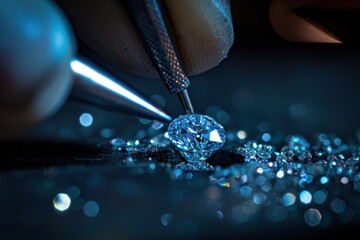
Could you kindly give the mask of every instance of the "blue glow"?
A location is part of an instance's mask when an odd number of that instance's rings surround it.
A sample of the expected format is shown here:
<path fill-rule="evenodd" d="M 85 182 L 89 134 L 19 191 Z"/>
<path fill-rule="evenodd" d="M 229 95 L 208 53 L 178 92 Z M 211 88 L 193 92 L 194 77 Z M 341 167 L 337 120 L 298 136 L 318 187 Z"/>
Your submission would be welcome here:
<path fill-rule="evenodd" d="M 152 126 L 152 128 L 156 130 L 160 130 L 164 125 L 163 123 L 156 121 L 154 121 L 151 126 Z"/>
<path fill-rule="evenodd" d="M 80 195 L 80 189 L 78 187 L 74 186 L 69 186 L 71 187 L 68 187 L 66 191 L 69 196 L 70 197 L 74 199 L 78 198 Z"/>
<path fill-rule="evenodd" d="M 314 196 L 314 202 L 318 204 L 322 204 L 326 201 L 327 195 L 327 193 L 325 191 L 321 190 L 315 192 L 313 198 Z"/>
<path fill-rule="evenodd" d="M 323 142 L 324 141 L 327 139 L 327 135 L 323 133 L 322 132 L 319 136 L 319 140 Z"/>
<path fill-rule="evenodd" d="M 219 111 L 216 115 L 216 117 L 217 121 L 221 123 L 221 124 L 225 124 L 229 122 L 230 118 L 230 115 L 225 111 Z"/>
<path fill-rule="evenodd" d="M 165 99 L 160 95 L 154 95 L 150 97 L 150 100 L 159 106 L 163 108 L 164 106 L 165 108 L 166 103 Z"/>
<path fill-rule="evenodd" d="M 93 118 L 91 114 L 87 113 L 83 113 L 79 118 L 79 121 L 82 126 L 87 127 L 91 126 L 93 122 Z"/>
<path fill-rule="evenodd" d="M 290 206 L 294 204 L 296 199 L 295 195 L 291 193 L 287 193 L 282 197 L 283 203 L 283 205 L 286 206 Z"/>
<path fill-rule="evenodd" d="M 216 215 L 220 221 L 221 220 L 222 220 L 224 216 L 222 212 L 220 211 L 216 211 Z"/>
<path fill-rule="evenodd" d="M 172 177 L 175 179 L 177 179 L 181 177 L 183 172 L 180 168 L 175 168 L 172 172 Z"/>
<path fill-rule="evenodd" d="M 320 178 L 320 183 L 322 184 L 326 184 L 329 180 L 330 179 L 326 176 L 324 176 Z"/>
<path fill-rule="evenodd" d="M 156 164 L 154 163 L 150 163 L 149 166 L 150 171 L 151 170 L 155 170 L 156 168 Z"/>
<path fill-rule="evenodd" d="M 193 173 L 189 172 L 185 174 L 185 178 L 189 180 L 191 180 L 193 177 Z"/>
<path fill-rule="evenodd" d="M 213 0 L 212 3 L 217 9 L 222 16 L 227 20 L 227 22 L 231 21 L 231 14 L 229 12 L 229 8 L 227 4 L 223 4 L 223 2 L 219 1 L 215 1 Z"/>
<path fill-rule="evenodd" d="M 252 191 L 252 188 L 248 186 L 242 186 L 240 189 L 240 194 L 244 197 L 249 197 Z"/>
<path fill-rule="evenodd" d="M 139 104 L 151 111 L 169 120 L 173 119 L 168 115 L 164 113 L 149 103 L 139 97 L 114 81 L 107 77 L 97 72 L 88 66 L 84 63 L 78 60 L 72 60 L 70 64 L 71 68 L 74 72 L 95 82 L 100 85 L 105 87 L 110 90 L 126 98 L 131 101 Z"/>
<path fill-rule="evenodd" d="M 88 201 L 84 206 L 83 210 L 85 215 L 89 217 L 95 217 L 97 216 L 99 211 L 99 207 L 97 203 L 94 201 Z"/>
<path fill-rule="evenodd" d="M 335 138 L 334 141 L 335 144 L 339 146 L 342 142 L 340 138 Z"/>
<path fill-rule="evenodd" d="M 42 29 L 40 28 L 40 24 L 35 21 L 37 20 L 30 18 L 24 18 L 23 20 L 22 18 L 21 24 L 23 28 L 23 32 L 25 33 L 27 38 L 32 39 L 38 39 L 41 37 Z"/>
<path fill-rule="evenodd" d="M 264 133 L 262 136 L 262 140 L 266 142 L 270 141 L 271 139 L 271 135 L 268 133 Z"/>
<path fill-rule="evenodd" d="M 173 218 L 171 214 L 163 214 L 160 219 L 161 222 L 163 226 L 169 226 L 173 220 Z"/>
<path fill-rule="evenodd" d="M 267 198 L 265 194 L 260 192 L 258 193 L 256 193 L 253 197 L 253 202 L 257 205 L 263 204 L 266 200 Z"/>
<path fill-rule="evenodd" d="M 320 214 L 319 210 L 312 208 L 310 208 L 305 212 L 304 217 L 305 223 L 312 227 L 319 225 L 322 219 L 321 212 Z"/>
<path fill-rule="evenodd" d="M 276 177 L 279 178 L 283 178 L 285 174 L 283 170 L 281 169 L 276 173 Z"/>
<path fill-rule="evenodd" d="M 331 207 L 332 211 L 338 214 L 339 214 L 343 213 L 346 209 L 346 203 L 341 199 L 338 198 L 334 199 L 331 203 Z"/>
<path fill-rule="evenodd" d="M 297 117 L 301 117 L 306 115 L 307 111 L 307 110 L 306 106 L 301 103 L 297 103 L 292 105 L 291 105 L 289 109 L 289 112 L 291 116 L 295 118 Z"/>
<path fill-rule="evenodd" d="M 109 138 L 113 136 L 114 134 L 114 133 L 113 129 L 109 128 L 105 128 L 100 131 L 100 135 L 104 138 Z"/>
<path fill-rule="evenodd" d="M 312 196 L 310 192 L 306 190 L 305 190 L 301 192 L 300 195 L 300 201 L 305 204 L 307 204 L 311 203 L 312 199 Z"/>

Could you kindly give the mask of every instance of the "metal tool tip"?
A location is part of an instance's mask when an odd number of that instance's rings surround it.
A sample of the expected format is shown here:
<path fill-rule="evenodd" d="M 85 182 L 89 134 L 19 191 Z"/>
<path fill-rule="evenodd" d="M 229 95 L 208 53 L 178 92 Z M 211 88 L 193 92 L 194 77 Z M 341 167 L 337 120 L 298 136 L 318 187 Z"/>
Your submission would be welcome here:
<path fill-rule="evenodd" d="M 177 93 L 178 96 L 180 100 L 183 107 L 187 114 L 191 114 L 195 113 L 193 107 L 187 90 L 186 89 Z"/>

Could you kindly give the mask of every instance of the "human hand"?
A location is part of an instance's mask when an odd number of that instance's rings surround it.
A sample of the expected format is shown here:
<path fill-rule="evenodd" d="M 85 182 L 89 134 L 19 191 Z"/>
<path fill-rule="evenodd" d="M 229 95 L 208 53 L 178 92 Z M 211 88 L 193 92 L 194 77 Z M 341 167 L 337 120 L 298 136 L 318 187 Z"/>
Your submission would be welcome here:
<path fill-rule="evenodd" d="M 71 88 L 72 78 L 69 63 L 76 53 L 76 46 L 71 28 L 66 18 L 54 2 L 43 0 L 3 0 L 0 9 L 0 30 L 1 34 L 0 43 L 0 139 L 9 137 L 36 123 L 57 111 L 65 101 Z M 96 1 L 92 0 L 59 0 L 58 3 L 64 10 L 79 37 L 97 53 L 115 65 L 133 73 L 148 77 L 156 77 L 157 75 L 128 18 L 125 11 L 117 0 Z M 212 1 L 196 0 L 170 1 L 166 0 L 166 4 L 172 20 L 186 71 L 191 75 L 206 71 L 218 65 L 226 56 L 233 42 L 233 30 L 229 2 L 225 0 Z"/>

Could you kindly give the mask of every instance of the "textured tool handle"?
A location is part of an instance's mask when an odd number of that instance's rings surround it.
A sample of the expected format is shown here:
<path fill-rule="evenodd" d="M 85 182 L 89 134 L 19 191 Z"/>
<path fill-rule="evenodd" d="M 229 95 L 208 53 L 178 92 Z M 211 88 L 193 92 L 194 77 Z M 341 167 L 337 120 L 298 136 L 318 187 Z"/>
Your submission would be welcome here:
<path fill-rule="evenodd" d="M 150 57 L 153 62 L 158 73 L 166 86 L 171 93 L 176 93 L 185 90 L 190 84 L 189 80 L 182 68 L 166 27 L 160 8 L 158 0 L 122 0 L 123 3 L 127 11 L 139 33 L 145 47 Z"/>

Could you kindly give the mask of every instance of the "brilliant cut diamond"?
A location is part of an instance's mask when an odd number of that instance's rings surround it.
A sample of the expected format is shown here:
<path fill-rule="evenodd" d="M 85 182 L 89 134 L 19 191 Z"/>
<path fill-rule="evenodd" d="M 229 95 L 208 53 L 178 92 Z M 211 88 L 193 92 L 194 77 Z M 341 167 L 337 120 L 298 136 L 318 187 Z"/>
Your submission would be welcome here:
<path fill-rule="evenodd" d="M 194 114 L 190 114 L 188 115 L 181 115 L 170 123 L 168 130 L 169 138 L 188 163 L 194 165 L 200 165 L 216 151 L 222 147 L 226 138 L 224 128 L 212 118 L 206 115 Z"/>

